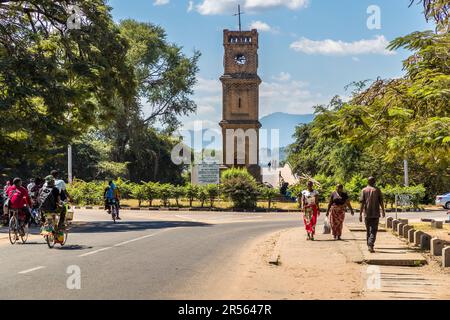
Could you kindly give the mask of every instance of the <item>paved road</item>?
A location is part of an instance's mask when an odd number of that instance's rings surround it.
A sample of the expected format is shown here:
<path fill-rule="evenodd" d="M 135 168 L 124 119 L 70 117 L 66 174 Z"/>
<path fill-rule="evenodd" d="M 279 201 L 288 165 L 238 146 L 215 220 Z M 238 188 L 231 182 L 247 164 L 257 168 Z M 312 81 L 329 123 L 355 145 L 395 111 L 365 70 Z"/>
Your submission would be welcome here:
<path fill-rule="evenodd" d="M 28 244 L 11 246 L 5 239 L 0 240 L 0 299 L 173 299 L 205 298 L 204 293 L 217 285 L 218 279 L 229 277 L 236 271 L 238 260 L 243 248 L 256 239 L 283 229 L 302 226 L 298 214 L 261 214 L 168 212 L 164 213 L 134 212 L 124 211 L 122 215 L 124 220 L 114 226 L 105 213 L 100 211 L 76 211 L 76 219 L 80 221 L 70 234 L 66 247 L 50 250 L 39 236 L 32 237 Z M 79 267 L 81 274 L 81 290 L 70 290 L 66 287 L 70 274 L 66 273 L 71 266 Z M 427 213 L 427 217 L 446 217 L 441 213 Z M 420 218 L 423 214 L 412 214 L 408 216 Z M 358 218 L 354 217 L 347 220 L 354 222 Z M 0 232 L 0 238 L 5 235 Z"/>

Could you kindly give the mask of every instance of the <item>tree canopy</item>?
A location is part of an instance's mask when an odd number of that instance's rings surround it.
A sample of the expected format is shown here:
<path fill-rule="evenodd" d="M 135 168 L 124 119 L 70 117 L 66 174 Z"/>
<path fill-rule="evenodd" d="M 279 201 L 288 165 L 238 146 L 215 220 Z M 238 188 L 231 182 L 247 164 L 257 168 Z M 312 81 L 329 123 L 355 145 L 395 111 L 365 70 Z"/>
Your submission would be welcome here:
<path fill-rule="evenodd" d="M 351 99 L 345 103 L 336 103 L 336 98 L 327 106 L 317 106 L 316 111 L 316 118 L 311 124 L 298 127 L 295 134 L 296 142 L 290 146 L 289 161 L 297 173 L 326 174 L 341 182 L 348 181 L 354 174 L 373 175 L 378 176 L 382 183 L 397 184 L 402 183 L 403 167 L 403 159 L 409 160 L 411 182 L 419 184 L 423 182 L 428 189 L 429 199 L 437 193 L 447 191 L 450 181 L 450 33 L 441 31 L 448 22 L 448 1 L 425 1 L 426 17 L 435 17 L 439 31 L 414 32 L 391 42 L 389 49 L 405 48 L 412 51 L 412 55 L 404 61 L 405 76 L 398 79 L 378 79 L 362 90 L 364 83 L 354 91 Z"/>
<path fill-rule="evenodd" d="M 178 126 L 177 117 L 194 112 L 197 105 L 189 98 L 196 80 L 198 52 L 194 52 L 192 57 L 185 56 L 180 47 L 170 43 L 165 32 L 161 27 L 129 20 L 116 24 L 112 19 L 109 8 L 103 0 L 54 0 L 6 1 L 0 0 L 0 154 L 2 174 L 28 176 L 47 172 L 52 167 L 65 168 L 67 144 L 74 143 L 77 147 L 74 158 L 75 168 L 83 174 L 96 172 L 92 178 L 99 174 L 129 172 L 130 166 L 135 170 L 141 165 L 141 173 L 152 163 L 152 173 L 159 160 L 170 146 L 169 138 L 157 132 L 155 127 L 157 123 L 169 133 Z M 73 4 L 81 9 L 80 28 L 70 28 Z M 175 170 L 173 174 L 179 178 L 179 170 Z"/>

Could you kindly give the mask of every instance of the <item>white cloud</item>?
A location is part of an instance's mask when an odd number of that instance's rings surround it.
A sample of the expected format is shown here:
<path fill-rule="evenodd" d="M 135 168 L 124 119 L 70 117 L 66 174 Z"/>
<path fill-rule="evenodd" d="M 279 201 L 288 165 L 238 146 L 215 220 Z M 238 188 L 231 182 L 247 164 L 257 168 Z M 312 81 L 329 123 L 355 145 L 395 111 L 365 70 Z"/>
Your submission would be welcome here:
<path fill-rule="evenodd" d="M 269 24 L 259 20 L 257 21 L 253 21 L 249 26 L 250 29 L 256 29 L 261 32 L 269 32 L 274 34 L 278 34 L 279 32 L 279 28 L 270 26 Z"/>
<path fill-rule="evenodd" d="M 272 27 L 268 24 L 264 22 L 260 21 L 253 21 L 250 26 L 251 29 L 256 29 L 259 31 L 265 32 L 269 32 L 272 31 Z"/>
<path fill-rule="evenodd" d="M 397 52 L 386 49 L 390 42 L 382 35 L 369 40 L 364 39 L 362 40 L 351 42 L 346 42 L 339 40 L 338 41 L 327 39 L 328 40 L 317 41 L 304 38 L 292 43 L 290 47 L 295 51 L 310 54 L 333 55 L 355 55 L 370 54 L 393 55 Z"/>
<path fill-rule="evenodd" d="M 285 72 L 280 72 L 277 76 L 273 76 L 272 78 L 277 81 L 281 81 L 282 82 L 291 80 L 291 75 L 289 73 Z"/>
<path fill-rule="evenodd" d="M 216 108 L 213 107 L 215 106 L 209 105 L 198 105 L 197 108 L 197 115 L 209 115 L 215 112 L 216 112 Z"/>
<path fill-rule="evenodd" d="M 241 4 L 242 8 L 250 12 L 257 12 L 263 10 L 272 9 L 281 7 L 285 7 L 291 10 L 294 10 L 306 7 L 309 1 L 310 0 L 202 0 L 196 7 L 198 12 L 203 15 L 214 15 L 234 12 L 236 9 L 238 4 Z"/>
<path fill-rule="evenodd" d="M 302 114 L 311 113 L 313 110 L 312 106 L 326 102 L 328 99 L 318 94 L 312 93 L 308 88 L 308 84 L 304 82 L 295 80 L 287 81 L 281 81 L 277 80 L 272 82 L 262 82 L 260 89 L 260 117 L 282 110 L 285 112 L 295 114 Z"/>
<path fill-rule="evenodd" d="M 154 6 L 158 6 L 165 5 L 170 3 L 170 0 L 155 0 L 153 4 Z"/>

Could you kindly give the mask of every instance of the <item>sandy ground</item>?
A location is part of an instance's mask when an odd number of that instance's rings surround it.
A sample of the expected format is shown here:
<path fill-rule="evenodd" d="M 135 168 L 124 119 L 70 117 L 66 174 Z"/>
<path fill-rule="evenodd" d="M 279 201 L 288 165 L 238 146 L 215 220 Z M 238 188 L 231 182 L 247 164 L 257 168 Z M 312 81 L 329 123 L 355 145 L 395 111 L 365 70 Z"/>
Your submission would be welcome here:
<path fill-rule="evenodd" d="M 360 265 L 350 261 L 351 257 L 347 255 L 345 246 L 347 242 L 335 242 L 327 235 L 316 235 L 316 241 L 306 241 L 306 234 L 302 228 L 293 228 L 272 235 L 264 240 L 260 239 L 254 243 L 253 249 L 241 257 L 241 271 L 230 284 L 222 298 L 227 299 L 301 300 L 326 299 L 355 299 L 361 296 L 363 280 Z M 275 255 L 279 255 L 279 265 L 272 265 L 268 262 Z"/>

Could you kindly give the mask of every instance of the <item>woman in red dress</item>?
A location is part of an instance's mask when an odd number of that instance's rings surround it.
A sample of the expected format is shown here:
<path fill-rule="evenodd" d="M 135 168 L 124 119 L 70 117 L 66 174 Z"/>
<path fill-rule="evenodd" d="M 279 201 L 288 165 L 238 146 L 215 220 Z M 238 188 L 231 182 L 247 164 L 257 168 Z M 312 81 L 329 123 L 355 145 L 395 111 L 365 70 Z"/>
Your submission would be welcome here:
<path fill-rule="evenodd" d="M 340 184 L 336 186 L 336 191 L 333 192 L 330 199 L 326 216 L 330 218 L 330 222 L 333 236 L 335 240 L 341 240 L 343 225 L 345 219 L 345 215 L 347 207 L 351 210 L 351 214 L 354 215 L 354 212 L 351 206 L 349 197 L 344 191 L 343 185 Z"/>
<path fill-rule="evenodd" d="M 304 223 L 307 234 L 307 240 L 314 240 L 315 230 L 316 225 L 318 216 L 320 215 L 319 210 L 319 195 L 318 191 L 313 188 L 314 185 L 312 181 L 309 181 L 307 185 L 307 189 L 302 192 L 302 202 L 304 217 Z"/>

